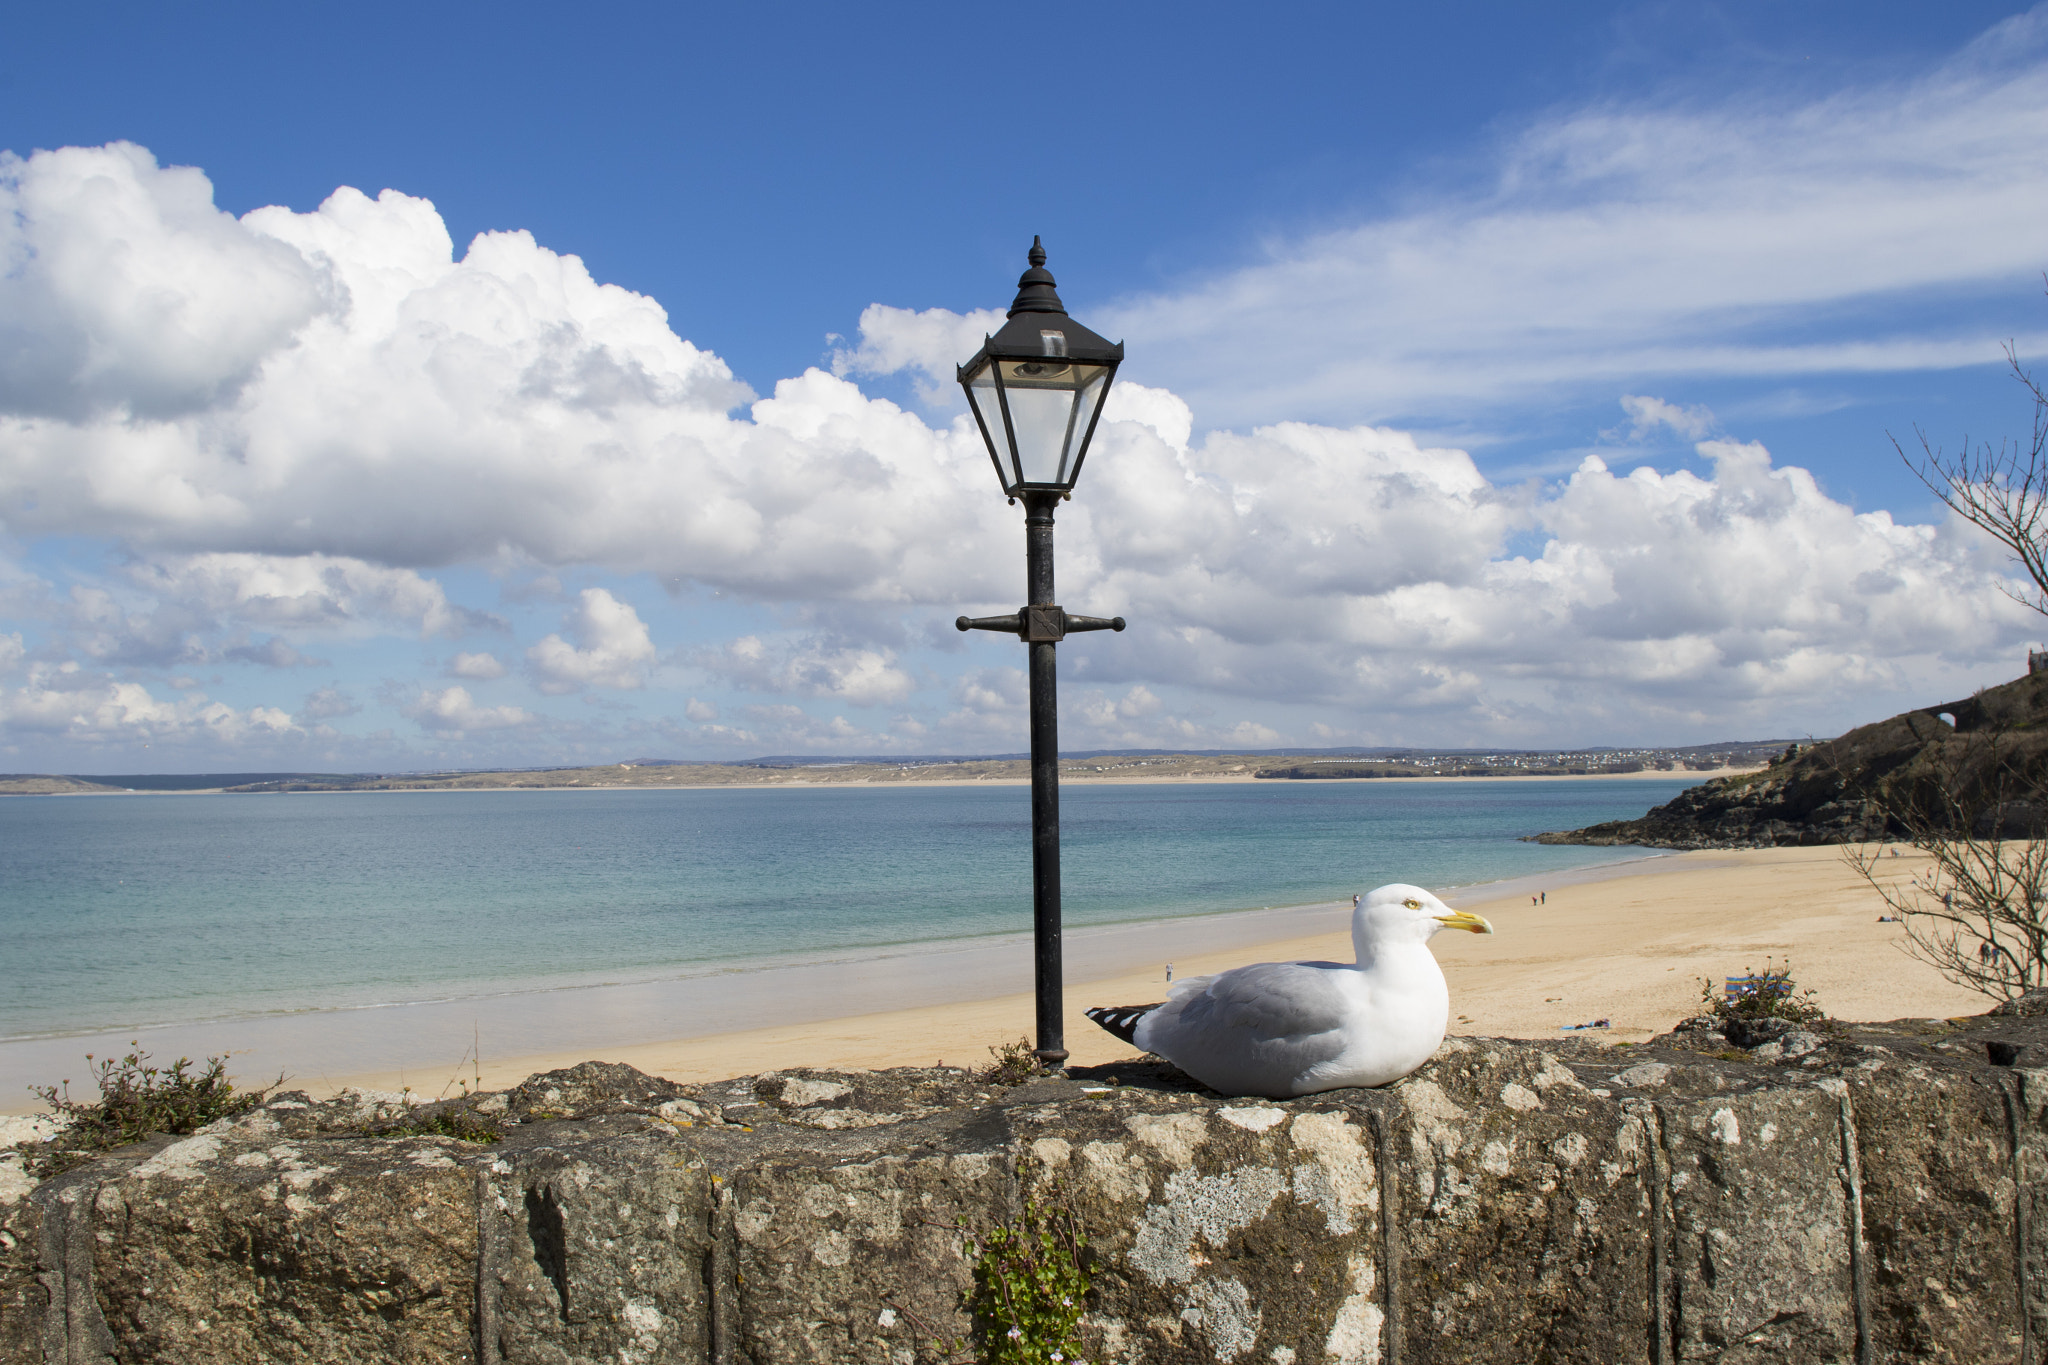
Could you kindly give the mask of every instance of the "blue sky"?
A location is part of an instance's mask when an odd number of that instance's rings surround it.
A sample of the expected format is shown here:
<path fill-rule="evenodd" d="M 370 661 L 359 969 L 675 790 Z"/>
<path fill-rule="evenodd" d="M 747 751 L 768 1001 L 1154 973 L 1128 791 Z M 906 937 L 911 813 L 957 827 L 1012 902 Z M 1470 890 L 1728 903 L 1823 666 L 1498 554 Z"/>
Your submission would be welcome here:
<path fill-rule="evenodd" d="M 615 7 L 53 7 L 14 18 L 0 102 L 0 614 L 0 768 L 22 771 L 399 768 L 802 752 L 982 752 L 1023 747 L 1019 646 L 950 631 L 953 614 L 1016 605 L 1022 536 L 964 426 L 951 381 L 1042 233 L 1069 308 L 1130 348 L 1112 415 L 1060 532 L 1063 599 L 1135 626 L 1063 647 L 1063 738 L 1070 747 L 1652 743 L 1821 733 L 2011 676 L 2042 627 L 2007 597 L 2003 558 L 1934 510 L 1889 443 L 2018 435 L 2030 420 L 2000 349 L 2048 352 L 2048 17 L 2012 5 L 1109 6 L 1072 28 L 1017 26 L 1013 11 L 899 6 Z"/>

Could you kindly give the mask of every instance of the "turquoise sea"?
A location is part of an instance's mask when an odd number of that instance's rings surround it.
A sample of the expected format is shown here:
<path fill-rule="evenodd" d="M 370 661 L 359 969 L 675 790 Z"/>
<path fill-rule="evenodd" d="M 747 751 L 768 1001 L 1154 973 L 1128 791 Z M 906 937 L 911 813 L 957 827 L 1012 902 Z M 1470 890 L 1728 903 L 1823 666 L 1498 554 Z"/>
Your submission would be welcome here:
<path fill-rule="evenodd" d="M 857 962 L 1029 930 L 1029 797 L 1025 787 L 930 787 L 62 797 L 0 800 L 0 1043 L 329 1009 L 470 1000 L 607 983 L 650 983 L 827 958 Z M 1642 850 L 1548 847 L 1518 842 L 1518 835 L 1643 814 L 1694 781 L 1676 778 L 1067 786 L 1062 793 L 1065 922 L 1074 929 L 1337 901 L 1390 880 L 1449 888 L 1642 856 Z"/>

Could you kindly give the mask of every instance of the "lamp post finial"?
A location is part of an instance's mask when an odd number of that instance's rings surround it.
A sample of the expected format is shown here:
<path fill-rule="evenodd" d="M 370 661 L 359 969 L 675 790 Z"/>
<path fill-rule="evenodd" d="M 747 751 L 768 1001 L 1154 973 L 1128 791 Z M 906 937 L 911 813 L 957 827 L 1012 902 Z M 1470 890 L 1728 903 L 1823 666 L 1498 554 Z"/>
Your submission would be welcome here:
<path fill-rule="evenodd" d="M 1056 292 L 1054 277 L 1045 269 L 1046 255 L 1039 237 L 1035 235 L 1033 246 L 1028 253 L 1029 269 L 1019 278 L 1019 291 L 1007 315 L 1014 318 L 1019 312 L 1065 314 L 1066 310 Z"/>

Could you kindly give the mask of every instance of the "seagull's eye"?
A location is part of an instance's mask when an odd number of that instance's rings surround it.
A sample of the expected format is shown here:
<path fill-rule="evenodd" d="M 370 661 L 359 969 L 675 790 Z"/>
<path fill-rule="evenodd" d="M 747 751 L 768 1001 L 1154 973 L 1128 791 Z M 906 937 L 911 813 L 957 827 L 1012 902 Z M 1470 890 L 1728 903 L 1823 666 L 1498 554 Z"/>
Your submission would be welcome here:
<path fill-rule="evenodd" d="M 1412 909 L 1421 909 L 1421 903 L 1417 900 L 1411 898 L 1403 901 L 1404 907 Z"/>

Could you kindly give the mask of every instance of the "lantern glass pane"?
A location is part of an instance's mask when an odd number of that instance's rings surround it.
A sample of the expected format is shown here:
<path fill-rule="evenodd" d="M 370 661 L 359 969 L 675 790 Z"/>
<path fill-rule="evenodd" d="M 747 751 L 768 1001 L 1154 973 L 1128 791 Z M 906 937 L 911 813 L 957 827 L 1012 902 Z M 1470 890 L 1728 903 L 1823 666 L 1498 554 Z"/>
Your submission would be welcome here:
<path fill-rule="evenodd" d="M 970 376 L 966 387 L 969 398 L 993 445 L 1003 486 L 1007 489 L 1017 480 L 1001 403 L 996 392 L 995 364 L 989 364 Z"/>
<path fill-rule="evenodd" d="M 1007 394 L 1017 445 L 1018 460 L 1023 482 L 1044 485 L 1063 485 L 1075 396 L 1070 389 L 1010 389 Z"/>
<path fill-rule="evenodd" d="M 1084 377 L 1077 403 L 1077 415 L 1074 441 L 1078 443 L 1086 439 L 1093 419 L 1105 396 L 1107 383 L 1110 372 L 1107 366 L 1092 366 L 1087 368 L 1093 372 Z"/>
<path fill-rule="evenodd" d="M 1016 437 L 1016 457 L 1024 483 L 1066 487 L 1072 484 L 1076 457 L 1108 371 L 1106 366 L 1048 358 L 1044 360 L 998 362 Z"/>

